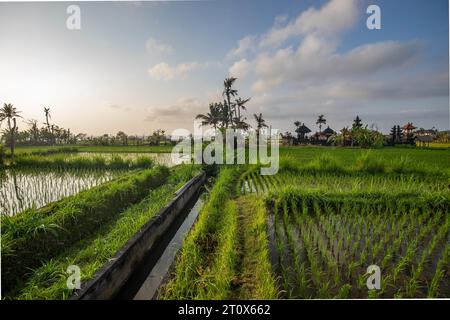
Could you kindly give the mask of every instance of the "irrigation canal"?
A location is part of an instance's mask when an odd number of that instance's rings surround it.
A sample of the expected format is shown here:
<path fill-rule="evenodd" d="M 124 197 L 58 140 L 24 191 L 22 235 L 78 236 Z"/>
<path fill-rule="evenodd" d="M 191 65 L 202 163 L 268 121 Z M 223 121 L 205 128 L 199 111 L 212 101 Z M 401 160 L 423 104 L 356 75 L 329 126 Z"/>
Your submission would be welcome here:
<path fill-rule="evenodd" d="M 199 191 L 185 208 L 182 213 L 172 224 L 168 231 L 155 248 L 144 258 L 142 263 L 135 269 L 134 273 L 118 293 L 115 299 L 140 300 L 149 300 L 157 298 L 158 290 L 163 283 L 168 280 L 169 274 L 174 265 L 176 256 L 182 245 L 184 239 L 196 220 L 203 205 L 203 192 Z"/>

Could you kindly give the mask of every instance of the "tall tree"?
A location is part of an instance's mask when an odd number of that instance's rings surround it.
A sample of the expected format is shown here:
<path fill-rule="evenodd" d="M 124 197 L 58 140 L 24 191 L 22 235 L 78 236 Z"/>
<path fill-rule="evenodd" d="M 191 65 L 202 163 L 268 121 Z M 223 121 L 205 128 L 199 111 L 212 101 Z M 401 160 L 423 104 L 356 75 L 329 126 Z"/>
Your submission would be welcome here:
<path fill-rule="evenodd" d="M 20 113 L 12 104 L 8 104 L 4 103 L 4 105 L 0 110 L 0 123 L 5 120 L 7 120 L 8 130 L 9 136 L 9 140 L 11 155 L 11 162 L 15 162 L 14 161 L 15 136 L 17 132 L 17 127 L 16 118 L 18 117 L 22 117 L 18 114 Z"/>
<path fill-rule="evenodd" d="M 321 129 L 323 124 L 326 124 L 326 118 L 325 120 L 324 115 L 319 115 L 317 121 L 316 120 L 316 125 L 320 126 L 319 127 L 319 131 L 320 133 L 322 132 Z"/>
<path fill-rule="evenodd" d="M 44 107 L 44 111 L 46 119 L 46 124 L 48 129 L 50 130 L 49 118 L 50 119 L 51 119 L 50 110 L 50 108 Z"/>
<path fill-rule="evenodd" d="M 228 113 L 228 117 L 229 121 L 228 120 L 227 125 L 228 127 L 228 122 L 232 124 L 233 120 L 233 113 L 235 118 L 237 117 L 236 109 L 234 104 L 231 101 L 231 97 L 237 96 L 238 91 L 232 87 L 237 78 L 231 77 L 225 79 L 223 84 L 224 86 L 223 95 L 226 100 L 227 109 Z"/>
<path fill-rule="evenodd" d="M 235 100 L 235 105 L 237 109 L 237 115 L 238 121 L 241 121 L 241 110 L 246 110 L 246 106 L 245 105 L 249 102 L 251 98 L 245 99 L 244 100 L 239 97 L 239 98 Z"/>
<path fill-rule="evenodd" d="M 259 142 L 259 140 L 260 130 L 266 127 L 267 129 L 268 125 L 265 123 L 265 119 L 263 119 L 263 117 L 262 113 L 259 113 L 259 115 L 255 114 L 254 113 L 254 118 L 256 122 L 257 138 L 258 144 Z"/>

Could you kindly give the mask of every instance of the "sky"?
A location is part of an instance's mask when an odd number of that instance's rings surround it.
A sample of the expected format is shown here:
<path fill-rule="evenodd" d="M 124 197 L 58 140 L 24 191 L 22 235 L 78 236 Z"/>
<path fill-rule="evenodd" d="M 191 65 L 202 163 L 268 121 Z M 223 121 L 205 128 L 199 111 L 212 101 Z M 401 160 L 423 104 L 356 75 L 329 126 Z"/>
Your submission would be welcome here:
<path fill-rule="evenodd" d="M 251 97 L 246 115 L 250 124 L 254 125 L 253 114 L 261 112 L 269 125 L 282 132 L 295 130 L 293 121 L 303 121 L 312 131 L 317 130 L 315 122 L 319 114 L 324 114 L 328 125 L 336 131 L 350 124 L 358 114 L 365 124 L 387 133 L 393 125 L 411 122 L 418 127 L 449 130 L 449 12 L 447 0 L 327 0 L 318 1 L 219 0 L 213 1 L 133 2 L 33 2 L 22 3 L 0 2 L 0 103 L 11 103 L 22 112 L 23 120 L 34 119 L 45 122 L 43 107 L 51 107 L 51 122 L 75 132 L 95 135 L 116 133 L 121 130 L 129 134 L 147 135 L 160 127 L 169 133 L 178 128 L 192 130 L 195 114 L 208 112 L 209 102 L 220 102 L 224 77 L 237 76 L 236 88 L 242 98 Z M 381 30 L 368 30 L 366 8 L 373 3 L 381 8 Z M 70 30 L 66 27 L 67 7 L 77 3 L 81 13 L 81 30 Z M 21 122 L 18 129 L 26 129 L 26 122 Z"/>

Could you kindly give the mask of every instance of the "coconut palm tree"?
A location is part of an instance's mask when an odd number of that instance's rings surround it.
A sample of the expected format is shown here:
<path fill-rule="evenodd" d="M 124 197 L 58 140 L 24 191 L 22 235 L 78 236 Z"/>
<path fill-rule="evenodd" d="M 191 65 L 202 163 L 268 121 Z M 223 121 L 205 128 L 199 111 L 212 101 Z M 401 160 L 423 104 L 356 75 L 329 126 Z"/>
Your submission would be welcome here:
<path fill-rule="evenodd" d="M 17 128 L 16 117 L 22 117 L 18 114 L 21 112 L 17 110 L 12 104 L 8 104 L 4 103 L 4 105 L 0 110 L 0 123 L 4 121 L 5 120 L 7 120 L 8 127 L 7 131 L 9 134 L 9 140 L 11 155 L 11 162 L 15 162 L 14 161 L 15 136 L 17 132 Z"/>
<path fill-rule="evenodd" d="M 50 108 L 48 108 L 44 107 L 44 111 L 46 119 L 46 124 L 48 129 L 50 130 L 49 118 L 50 119 L 51 119 L 50 110 Z"/>
<path fill-rule="evenodd" d="M 201 125 L 211 125 L 214 129 L 216 131 L 219 124 L 222 119 L 223 114 L 222 116 L 223 111 L 221 110 L 222 108 L 222 104 L 220 103 L 210 103 L 209 108 L 209 112 L 205 114 L 197 114 L 196 119 L 202 120 Z"/>
<path fill-rule="evenodd" d="M 224 89 L 222 94 L 226 100 L 225 100 L 227 108 L 228 114 L 228 119 L 229 119 L 226 124 L 227 128 L 228 126 L 228 122 L 232 124 L 233 120 L 233 114 L 234 112 L 234 117 L 238 117 L 236 112 L 234 103 L 231 102 L 231 97 L 233 97 L 237 95 L 238 91 L 235 89 L 233 89 L 233 85 L 237 78 L 231 77 L 225 79 L 223 85 L 224 85 Z"/>
<path fill-rule="evenodd" d="M 319 127 L 319 133 L 321 133 L 321 129 L 323 124 L 326 124 L 326 118 L 325 120 L 324 115 L 319 115 L 318 120 L 317 118 L 316 125 L 320 126 Z"/>
<path fill-rule="evenodd" d="M 256 131 L 258 144 L 259 146 L 259 140 L 260 130 L 265 127 L 267 128 L 268 126 L 263 118 L 262 113 L 259 113 L 259 115 L 255 114 L 254 113 L 254 118 L 256 122 Z"/>
<path fill-rule="evenodd" d="M 251 98 L 245 99 L 244 100 L 239 97 L 239 98 L 235 100 L 235 104 L 237 111 L 237 119 L 241 120 L 241 110 L 246 110 L 246 106 L 245 105 L 249 102 Z"/>
<path fill-rule="evenodd" d="M 262 113 L 259 113 L 259 115 L 255 114 L 254 113 L 254 117 L 256 122 L 256 128 L 258 132 L 263 128 L 269 126 L 265 123 L 265 119 L 263 119 Z"/>

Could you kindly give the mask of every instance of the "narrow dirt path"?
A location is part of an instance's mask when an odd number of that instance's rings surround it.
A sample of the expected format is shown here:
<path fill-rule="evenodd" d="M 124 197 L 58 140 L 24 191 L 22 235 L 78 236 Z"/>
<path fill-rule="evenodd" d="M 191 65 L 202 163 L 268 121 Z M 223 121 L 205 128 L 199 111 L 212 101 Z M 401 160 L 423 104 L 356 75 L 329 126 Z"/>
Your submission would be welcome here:
<path fill-rule="evenodd" d="M 265 299 L 276 298 L 277 292 L 273 278 L 268 255 L 268 242 L 266 228 L 266 213 L 263 201 L 254 195 L 240 196 L 235 200 L 238 210 L 238 229 L 236 241 L 236 246 L 237 260 L 235 266 L 235 278 L 232 283 L 230 299 Z"/>

